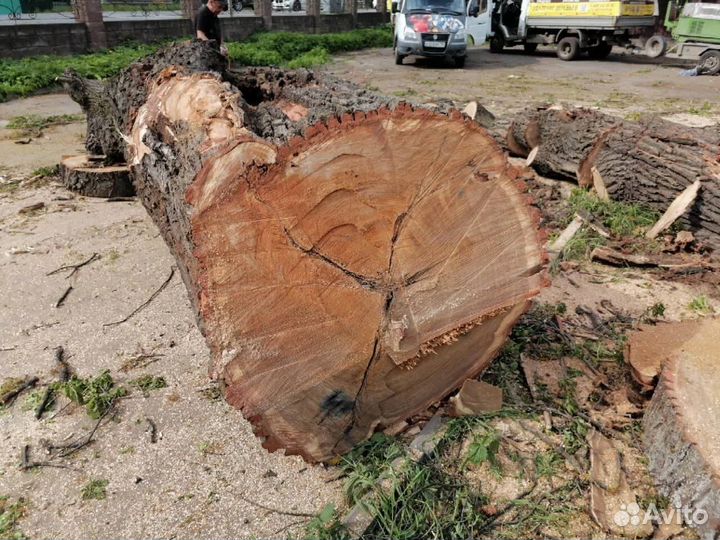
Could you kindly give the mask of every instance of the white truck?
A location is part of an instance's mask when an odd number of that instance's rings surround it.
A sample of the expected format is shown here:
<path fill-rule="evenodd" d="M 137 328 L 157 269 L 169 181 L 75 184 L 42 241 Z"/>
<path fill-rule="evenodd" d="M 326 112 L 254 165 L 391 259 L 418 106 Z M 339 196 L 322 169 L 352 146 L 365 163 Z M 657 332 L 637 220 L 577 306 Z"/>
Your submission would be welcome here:
<path fill-rule="evenodd" d="M 573 60 L 586 51 L 591 58 L 600 59 L 606 57 L 611 51 L 613 45 L 631 46 L 631 40 L 652 34 L 657 24 L 659 11 L 656 0 L 575 1 L 568 0 L 498 0 L 492 8 L 490 51 L 498 54 L 506 47 L 521 45 L 530 53 L 539 46 L 555 44 L 558 57 L 564 60 Z"/>
<path fill-rule="evenodd" d="M 392 2 L 392 11 L 394 15 L 394 51 L 396 64 L 402 64 L 404 58 L 411 55 L 452 59 L 457 67 L 464 67 L 467 51 L 467 44 L 481 44 L 485 42 L 490 32 L 490 12 L 488 0 L 472 1 L 466 4 L 464 0 L 403 0 Z"/>

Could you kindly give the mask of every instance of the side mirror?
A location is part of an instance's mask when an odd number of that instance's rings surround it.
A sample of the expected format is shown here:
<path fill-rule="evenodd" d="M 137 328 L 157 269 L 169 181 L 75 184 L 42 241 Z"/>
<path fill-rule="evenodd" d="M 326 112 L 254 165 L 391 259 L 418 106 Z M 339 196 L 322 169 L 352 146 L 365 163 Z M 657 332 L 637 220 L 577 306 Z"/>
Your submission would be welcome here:
<path fill-rule="evenodd" d="M 394 13 L 398 13 L 399 11 L 399 4 L 397 1 L 393 1 L 391 5 L 391 12 Z"/>
<path fill-rule="evenodd" d="M 479 7 L 476 3 L 475 5 L 472 5 L 469 10 L 469 16 L 476 17 L 478 16 L 479 12 Z"/>

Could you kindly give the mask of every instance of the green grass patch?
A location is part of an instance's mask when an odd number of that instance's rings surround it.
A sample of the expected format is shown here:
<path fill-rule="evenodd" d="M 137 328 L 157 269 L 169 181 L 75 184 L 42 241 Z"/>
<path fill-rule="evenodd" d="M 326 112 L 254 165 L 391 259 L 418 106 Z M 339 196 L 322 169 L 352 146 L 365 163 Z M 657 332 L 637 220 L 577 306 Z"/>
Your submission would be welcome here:
<path fill-rule="evenodd" d="M 328 62 L 331 55 L 336 53 L 375 47 L 388 47 L 392 45 L 392 29 L 386 28 L 361 29 L 340 33 L 318 34 L 307 34 L 280 32 L 258 33 L 243 42 L 227 42 L 232 66 L 261 66 L 270 65 L 294 68 L 311 68 Z M 16 97 L 26 96 L 45 88 L 57 86 L 57 78 L 69 67 L 85 78 L 102 79 L 115 75 L 135 61 L 156 51 L 161 45 L 143 45 L 120 47 L 97 53 L 64 57 L 48 56 L 31 57 L 17 60 L 11 59 L 0 60 L 0 102 Z"/>
<path fill-rule="evenodd" d="M 574 189 L 569 199 L 569 203 L 573 212 L 582 211 L 588 212 L 614 235 L 619 237 L 630 236 L 640 236 L 659 219 L 660 213 L 639 205 L 603 200 L 593 193 L 582 189 Z"/>
<path fill-rule="evenodd" d="M 81 494 L 83 500 L 102 500 L 106 499 L 107 495 L 106 489 L 109 481 L 105 479 L 93 479 L 86 484 L 82 489 Z"/>
<path fill-rule="evenodd" d="M 25 500 L 21 498 L 16 501 L 11 503 L 7 496 L 0 496 L 0 538 L 10 540 L 21 540 L 27 538 L 18 530 L 17 525 L 20 519 L 25 515 L 27 504 Z"/>
<path fill-rule="evenodd" d="M 126 46 L 91 54 L 71 56 L 39 56 L 20 59 L 8 59 L 0 60 L 0 102 L 5 101 L 13 97 L 22 97 L 42 89 L 59 85 L 56 80 L 66 69 L 71 68 L 84 77 L 92 79 L 102 79 L 114 75 L 135 61 L 155 51 L 159 46 L 147 45 Z"/>
<path fill-rule="evenodd" d="M 150 391 L 165 388 L 167 387 L 167 383 L 163 376 L 144 375 L 130 382 L 130 385 L 140 390 L 145 394 L 149 393 Z"/>
<path fill-rule="evenodd" d="M 595 193 L 577 188 L 571 194 L 568 200 L 569 208 L 566 223 L 570 221 L 577 212 L 589 214 L 597 223 L 605 228 L 616 238 L 642 238 L 644 233 L 659 219 L 660 214 L 656 211 L 640 205 L 611 201 L 605 201 L 599 198 Z M 580 260 L 588 258 L 593 249 L 606 244 L 606 239 L 588 227 L 583 227 L 567 244 L 562 254 L 562 260 Z M 651 247 L 646 240 L 637 247 Z"/>
<path fill-rule="evenodd" d="M 6 127 L 9 129 L 17 130 L 21 136 L 37 136 L 41 134 L 43 130 L 50 126 L 67 124 L 77 122 L 84 119 L 84 115 L 80 114 L 64 114 L 62 115 L 41 116 L 37 115 L 25 115 L 13 117 L 8 123 Z"/>
<path fill-rule="evenodd" d="M 125 388 L 116 386 L 108 370 L 94 378 L 84 379 L 76 377 L 71 378 L 68 382 L 63 384 L 63 391 L 69 399 L 81 405 L 84 405 L 89 416 L 94 419 L 98 419 L 106 413 L 110 408 L 115 400 L 128 394 Z"/>
<path fill-rule="evenodd" d="M 345 540 L 350 538 L 348 531 L 341 523 L 337 509 L 334 504 L 330 503 L 323 508 L 323 510 L 308 523 L 305 528 L 305 538 L 308 540 Z"/>

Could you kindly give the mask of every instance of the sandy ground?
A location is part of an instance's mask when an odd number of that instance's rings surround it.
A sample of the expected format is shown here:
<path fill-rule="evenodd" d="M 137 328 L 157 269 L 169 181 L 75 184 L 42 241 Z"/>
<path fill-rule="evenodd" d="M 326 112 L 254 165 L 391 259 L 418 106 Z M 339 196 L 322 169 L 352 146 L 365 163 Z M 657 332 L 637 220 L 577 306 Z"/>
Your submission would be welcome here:
<path fill-rule="evenodd" d="M 212 389 L 207 373 L 209 353 L 193 319 L 185 289 L 177 273 L 165 290 L 145 309 L 122 325 L 104 328 L 102 324 L 122 319 L 149 298 L 168 276 L 174 261 L 140 203 L 113 203 L 77 197 L 57 186 L 0 194 L 0 334 L 0 378 L 35 375 L 44 383 L 55 380 L 54 347 L 62 345 L 74 370 L 82 377 L 94 376 L 107 368 L 120 385 L 147 373 L 164 377 L 169 385 L 144 397 L 138 390 L 119 403 L 117 416 L 100 427 L 96 442 L 79 452 L 71 462 L 72 469 L 43 468 L 29 473 L 18 469 L 23 445 L 30 444 L 32 461 L 46 459 L 39 442 L 44 439 L 57 443 L 86 434 L 94 424 L 80 407 L 67 407 L 55 417 L 37 421 L 32 412 L 22 410 L 24 396 L 0 415 L 0 495 L 27 498 L 29 509 L 20 529 L 31 538 L 194 538 L 284 537 L 301 532 L 306 519 L 266 511 L 245 500 L 289 512 L 317 513 L 328 502 L 341 500 L 339 483 L 328 483 L 324 467 L 310 467 L 299 458 L 266 453 L 242 416 L 223 401 L 204 396 Z M 77 140 L 62 136 L 68 130 L 82 133 L 82 124 L 49 129 L 36 146 L 44 152 L 36 155 L 34 145 L 14 146 L 14 155 L 2 154 L 3 165 L 10 163 L 15 175 L 54 162 L 77 147 Z M 80 489 L 91 479 L 108 479 L 107 500 L 83 501 Z M 143 350 L 161 355 L 149 367 L 122 372 L 120 366 Z M 95 252 L 101 257 L 66 280 L 65 273 L 47 276 L 53 269 L 87 259 Z M 45 96 L 14 103 L 13 114 L 50 99 L 63 111 L 68 101 L 64 96 Z M 45 202 L 45 209 L 30 215 L 19 215 L 17 210 L 36 202 Z M 147 418 L 158 428 L 158 442 L 151 444 Z M 70 284 L 74 287 L 63 306 L 53 307 Z M 44 141 L 58 141 L 52 157 Z"/>
<path fill-rule="evenodd" d="M 0 495 L 27 498 L 28 511 L 19 528 L 31 538 L 279 538 L 300 534 L 307 519 L 262 509 L 257 504 L 284 511 L 315 513 L 331 502 L 341 505 L 341 482 L 329 482 L 326 468 L 306 465 L 301 459 L 265 452 L 240 413 L 208 395 L 213 388 L 207 376 L 209 353 L 194 321 L 184 287 L 177 274 L 153 302 L 124 324 L 107 328 L 102 324 L 119 320 L 141 304 L 165 281 L 175 263 L 145 211 L 138 202 L 111 203 L 75 196 L 57 185 L 0 193 L 0 291 L 0 377 L 37 375 L 43 383 L 54 381 L 53 348 L 62 345 L 79 376 L 94 376 L 107 368 L 120 385 L 146 373 L 165 377 L 169 387 L 144 395 L 136 390 L 119 403 L 117 415 L 100 426 L 96 442 L 77 453 L 69 469 L 44 468 L 22 473 L 18 466 L 23 445 L 31 445 L 31 459 L 44 460 L 41 440 L 66 441 L 87 433 L 94 425 L 81 408 L 69 406 L 38 421 L 18 403 L 0 413 Z M 440 98 L 477 99 L 503 120 L 530 102 L 546 100 L 601 106 L 624 115 L 651 110 L 682 115 L 686 122 L 712 122 L 719 111 L 716 78 L 681 78 L 678 67 L 663 67 L 616 55 L 604 62 L 563 63 L 549 53 L 495 55 L 472 49 L 466 69 L 458 70 L 420 61 L 413 65 L 395 66 L 389 50 L 365 51 L 342 56 L 325 69 L 382 91 L 429 101 Z M 560 275 L 540 299 L 593 306 L 604 298 L 637 314 L 659 300 L 666 304 L 669 320 L 688 317 L 687 305 L 699 292 L 686 285 L 649 280 L 630 272 L 599 270 Z M 16 114 L 75 114 L 79 109 L 64 95 L 46 95 L 0 105 L 0 177 L 30 176 L 35 169 L 57 163 L 62 155 L 82 150 L 83 122 L 47 129 L 42 137 L 18 146 L 4 125 Z M 81 489 L 91 479 L 109 480 L 106 500 L 82 500 Z M 47 276 L 53 269 L 87 259 L 95 252 L 101 257 L 66 280 L 63 273 Z M 123 364 L 143 351 L 161 355 L 145 367 L 122 372 Z M 18 214 L 19 209 L 41 201 L 46 207 L 31 214 Z M 150 442 L 148 418 L 158 426 L 158 442 Z M 62 307 L 54 305 L 69 285 L 74 286 Z"/>
<path fill-rule="evenodd" d="M 421 58 L 405 58 L 406 65 L 396 66 L 391 49 L 359 51 L 340 56 L 327 68 L 335 74 L 386 93 L 421 101 L 432 101 L 443 98 L 461 101 L 476 100 L 504 121 L 513 113 L 532 103 L 547 102 L 599 107 L 622 116 L 653 112 L 669 115 L 694 112 L 683 117 L 702 124 L 717 122 L 720 117 L 719 77 L 680 77 L 683 68 L 672 62 L 661 63 L 617 50 L 602 62 L 585 59 L 569 62 L 560 61 L 550 48 L 541 48 L 534 54 L 528 55 L 512 48 L 503 54 L 492 54 L 485 48 L 470 48 L 465 69 L 455 69 L 452 65 Z"/>

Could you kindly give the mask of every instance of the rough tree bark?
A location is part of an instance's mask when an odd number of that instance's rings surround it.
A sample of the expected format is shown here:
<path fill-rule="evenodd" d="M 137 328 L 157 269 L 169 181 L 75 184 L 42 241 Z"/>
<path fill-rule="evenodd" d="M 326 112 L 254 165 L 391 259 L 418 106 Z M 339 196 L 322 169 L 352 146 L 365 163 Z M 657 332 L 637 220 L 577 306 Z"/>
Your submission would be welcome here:
<path fill-rule="evenodd" d="M 663 351 L 667 357 L 658 386 L 643 419 L 644 440 L 650 468 L 661 493 L 688 510 L 687 515 L 695 517 L 688 520 L 702 532 L 705 538 L 716 538 L 720 531 L 720 429 L 717 420 L 720 415 L 720 376 L 717 369 L 717 359 L 720 352 L 717 339 L 720 329 L 720 319 L 709 319 L 699 322 L 694 332 L 687 332 L 683 343 L 671 350 Z"/>
<path fill-rule="evenodd" d="M 489 365 L 514 323 L 546 281 L 537 215 L 527 201 L 517 173 L 485 130 L 455 110 L 445 114 L 400 103 L 333 78 L 308 72 L 253 68 L 240 71 L 226 71 L 208 47 L 195 43 L 173 47 L 119 75 L 106 90 L 128 145 L 124 150 L 139 196 L 175 256 L 212 353 L 211 374 L 223 380 L 226 398 L 249 418 L 269 449 L 282 448 L 311 460 L 329 460 L 380 429 L 425 408 Z M 194 54 L 198 60 L 182 68 L 174 59 Z"/>
<path fill-rule="evenodd" d="M 702 184 L 698 197 L 682 221 L 685 226 L 697 232 L 697 236 L 715 246 L 720 246 L 720 128 L 690 128 L 654 117 L 637 122 L 625 120 L 590 109 L 563 109 L 558 107 L 542 108 L 529 108 L 515 118 L 507 133 L 507 144 L 512 153 L 525 157 L 534 147 L 540 147 L 532 166 L 542 174 L 578 181 L 582 187 L 593 186 L 592 169 L 596 168 L 603 180 L 610 198 L 614 200 L 645 204 L 663 213 L 671 202 L 689 185 L 699 179 Z"/>

